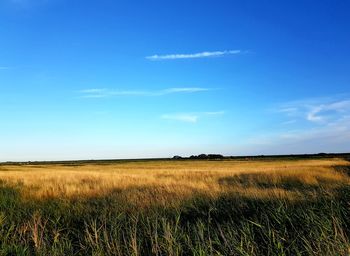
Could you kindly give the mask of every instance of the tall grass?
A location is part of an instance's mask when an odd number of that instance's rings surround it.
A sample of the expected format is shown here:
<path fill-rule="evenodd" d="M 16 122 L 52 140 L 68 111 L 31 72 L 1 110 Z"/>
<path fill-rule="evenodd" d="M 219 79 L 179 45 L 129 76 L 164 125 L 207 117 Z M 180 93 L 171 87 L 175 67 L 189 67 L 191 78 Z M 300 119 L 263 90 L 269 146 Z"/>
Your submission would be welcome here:
<path fill-rule="evenodd" d="M 31 166 L 0 166 L 0 255 L 346 255 L 350 253 L 350 179 L 347 172 L 350 167 L 347 161 L 339 159 L 332 160 L 266 161 L 239 162 L 233 161 L 176 161 L 74 166 L 53 165 Z"/>

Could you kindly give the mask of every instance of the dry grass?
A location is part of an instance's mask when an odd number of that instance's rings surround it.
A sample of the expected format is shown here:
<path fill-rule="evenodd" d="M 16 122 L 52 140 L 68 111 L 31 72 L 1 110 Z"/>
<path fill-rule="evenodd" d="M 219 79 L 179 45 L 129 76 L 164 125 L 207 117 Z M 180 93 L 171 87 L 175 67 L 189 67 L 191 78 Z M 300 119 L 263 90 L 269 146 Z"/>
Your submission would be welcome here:
<path fill-rule="evenodd" d="M 153 161 L 116 163 L 103 165 L 95 164 L 89 164 L 77 166 L 59 165 L 40 165 L 0 166 L 0 179 L 11 185 L 20 185 L 23 198 L 30 199 L 100 197 L 106 196 L 112 193 L 134 205 L 146 207 L 155 203 L 165 206 L 175 205 L 195 193 L 202 193 L 209 197 L 215 197 L 226 192 L 234 192 L 244 197 L 267 198 L 275 197 L 291 200 L 301 199 L 306 196 L 318 196 L 312 190 L 297 190 L 298 186 L 304 186 L 331 189 L 343 184 L 350 184 L 349 177 L 345 174 L 335 171 L 333 167 L 349 165 L 346 161 L 339 159 L 322 159 L 320 160 L 252 161 Z M 289 183 L 293 189 L 289 188 Z"/>
<path fill-rule="evenodd" d="M 350 244 L 349 240 L 350 192 L 350 162 L 335 159 L 318 159 L 259 161 L 165 161 L 121 162 L 92 164 L 0 165 L 0 222 L 0 255 L 275 255 L 347 255 Z"/>

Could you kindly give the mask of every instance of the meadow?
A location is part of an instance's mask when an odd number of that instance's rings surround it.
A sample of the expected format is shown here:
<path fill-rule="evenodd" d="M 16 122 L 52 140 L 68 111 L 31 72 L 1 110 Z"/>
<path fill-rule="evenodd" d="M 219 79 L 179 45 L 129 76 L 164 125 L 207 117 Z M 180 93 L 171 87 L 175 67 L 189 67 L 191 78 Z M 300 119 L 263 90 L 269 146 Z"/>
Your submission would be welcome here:
<path fill-rule="evenodd" d="M 0 255 L 250 255 L 350 255 L 350 162 L 345 159 L 334 158 L 235 160 L 170 160 L 91 162 L 4 164 L 0 164 Z"/>

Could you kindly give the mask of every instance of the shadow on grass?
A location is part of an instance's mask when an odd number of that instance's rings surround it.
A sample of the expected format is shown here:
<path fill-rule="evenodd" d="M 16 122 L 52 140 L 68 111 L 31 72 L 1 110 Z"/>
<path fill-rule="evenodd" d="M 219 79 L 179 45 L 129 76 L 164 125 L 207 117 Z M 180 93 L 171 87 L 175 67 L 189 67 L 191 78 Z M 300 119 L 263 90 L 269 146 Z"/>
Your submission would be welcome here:
<path fill-rule="evenodd" d="M 248 173 L 246 174 L 242 174 L 234 176 L 229 176 L 218 179 L 218 184 L 222 186 L 226 186 L 231 187 L 239 185 L 246 188 L 254 188 L 267 189 L 278 188 L 291 191 L 313 191 L 319 189 L 319 185 L 315 185 L 307 184 L 296 178 L 292 177 L 285 177 L 281 178 L 278 182 L 273 182 L 269 177 L 265 175 L 261 175 L 254 173 Z M 331 183 L 334 181 L 330 181 L 323 179 L 318 179 L 319 182 L 323 184 Z"/>
<path fill-rule="evenodd" d="M 321 194 L 314 200 L 297 201 L 293 202 L 276 199 L 261 199 L 245 198 L 244 200 L 235 194 L 227 193 L 214 200 L 209 200 L 202 197 L 196 198 L 186 204 L 181 213 L 181 222 L 185 227 L 189 223 L 207 223 L 213 235 L 220 230 L 226 230 L 224 235 L 221 234 L 221 241 L 216 249 L 225 255 L 280 255 L 344 255 L 348 252 L 350 244 L 350 186 L 338 187 L 334 192 L 334 198 L 326 194 Z M 235 244 L 234 248 L 220 248 L 226 238 Z"/>
<path fill-rule="evenodd" d="M 244 198 L 236 193 L 226 193 L 216 198 L 209 197 L 204 194 L 196 193 L 176 208 L 165 208 L 156 205 L 146 209 L 133 208 L 120 195 L 120 191 L 116 190 L 105 196 L 92 198 L 59 199 L 23 201 L 20 196 L 20 187 L 9 187 L 0 182 L 0 208 L 2 225 L 0 229 L 0 255 L 7 255 L 344 255 L 348 247 L 350 234 L 350 186 L 343 186 L 333 191 L 332 195 L 320 192 L 319 196 L 313 200 L 298 201 L 294 202 L 272 198 L 268 199 Z M 235 182 L 228 177 L 223 183 Z"/>
<path fill-rule="evenodd" d="M 350 177 L 350 165 L 343 165 L 339 166 L 335 166 L 333 167 L 335 171 L 339 172 L 346 175 Z"/>

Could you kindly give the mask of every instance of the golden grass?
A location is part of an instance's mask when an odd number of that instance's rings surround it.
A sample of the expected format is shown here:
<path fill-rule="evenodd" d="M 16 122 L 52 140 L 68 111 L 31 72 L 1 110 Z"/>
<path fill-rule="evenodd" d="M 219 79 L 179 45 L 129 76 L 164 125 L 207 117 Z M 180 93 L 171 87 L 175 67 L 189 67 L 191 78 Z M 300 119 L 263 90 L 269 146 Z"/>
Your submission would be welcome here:
<path fill-rule="evenodd" d="M 317 160 L 241 161 L 228 160 L 224 161 L 162 161 L 124 162 L 108 164 L 90 164 L 73 166 L 53 164 L 49 165 L 27 165 L 17 166 L 6 165 L 0 166 L 0 180 L 13 186 L 20 185 L 22 195 L 24 199 L 71 198 L 100 197 L 114 195 L 124 199 L 131 204 L 145 207 L 155 203 L 170 206 L 178 203 L 196 193 L 202 193 L 210 197 L 215 197 L 223 193 L 232 192 L 245 197 L 268 198 L 274 197 L 292 200 L 301 199 L 306 196 L 318 196 L 311 190 L 298 190 L 297 186 L 305 186 L 329 189 L 330 190 L 340 185 L 350 184 L 350 180 L 347 175 L 334 170 L 333 166 L 342 166 L 350 164 L 342 159 L 322 159 Z"/>

